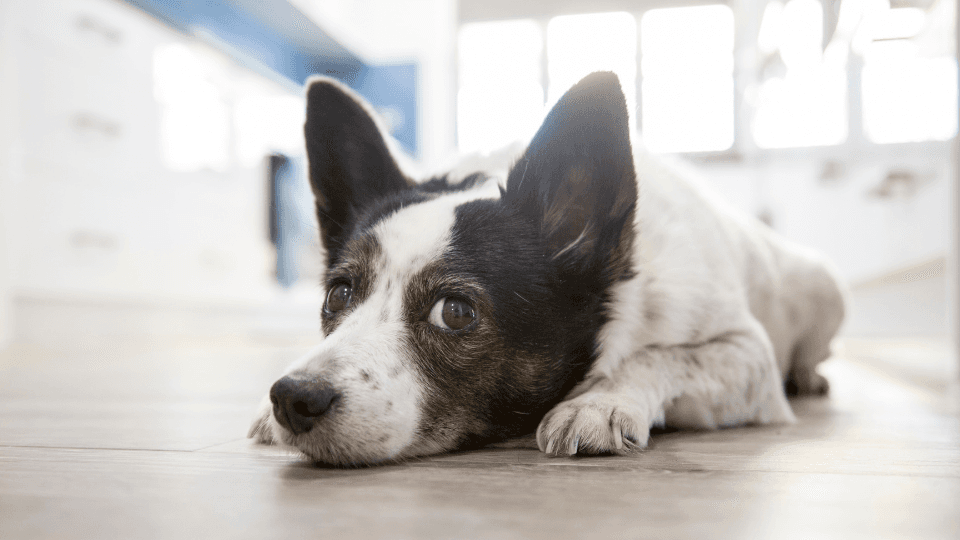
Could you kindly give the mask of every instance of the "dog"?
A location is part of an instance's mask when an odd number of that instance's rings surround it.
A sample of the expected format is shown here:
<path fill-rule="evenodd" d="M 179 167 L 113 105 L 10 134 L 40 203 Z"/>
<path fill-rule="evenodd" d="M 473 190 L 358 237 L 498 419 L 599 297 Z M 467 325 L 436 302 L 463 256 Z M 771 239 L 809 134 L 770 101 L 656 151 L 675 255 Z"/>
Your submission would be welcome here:
<path fill-rule="evenodd" d="M 830 355 L 830 344 L 843 319 L 845 291 L 825 258 L 782 238 L 756 219 L 739 215 L 631 142 L 630 117 L 618 78 L 611 72 L 596 72 L 579 81 L 554 105 L 536 134 L 502 180 L 479 171 L 459 180 L 446 175 L 415 183 L 400 170 L 366 104 L 348 88 L 329 78 L 312 78 L 307 87 L 305 134 L 310 177 L 326 259 L 325 300 L 321 315 L 323 340 L 272 385 L 249 432 L 251 438 L 297 449 L 315 462 L 343 466 L 371 465 L 478 446 L 535 432 L 539 450 L 554 455 L 629 453 L 646 447 L 652 426 L 698 429 L 795 422 L 786 394 L 826 394 L 828 383 L 814 368 Z"/>

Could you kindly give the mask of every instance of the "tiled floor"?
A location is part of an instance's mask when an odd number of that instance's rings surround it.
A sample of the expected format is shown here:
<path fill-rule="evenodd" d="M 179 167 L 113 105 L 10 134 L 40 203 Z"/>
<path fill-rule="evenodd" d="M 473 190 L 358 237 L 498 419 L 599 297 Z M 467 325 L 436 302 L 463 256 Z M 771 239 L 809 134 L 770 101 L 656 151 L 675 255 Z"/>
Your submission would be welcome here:
<path fill-rule="evenodd" d="M 865 359 L 833 359 L 821 369 L 833 384 L 831 398 L 793 401 L 800 422 L 793 426 L 655 435 L 649 450 L 634 457 L 550 458 L 538 453 L 529 438 L 504 447 L 417 460 L 402 465 L 359 470 L 320 469 L 275 448 L 253 446 L 243 437 L 258 400 L 283 366 L 303 351 L 302 347 L 246 342 L 195 342 L 172 345 L 127 344 L 51 349 L 17 346 L 0 353 L 0 538 L 445 538 L 960 538 L 960 405 L 955 386 L 934 387 L 909 382 Z"/>

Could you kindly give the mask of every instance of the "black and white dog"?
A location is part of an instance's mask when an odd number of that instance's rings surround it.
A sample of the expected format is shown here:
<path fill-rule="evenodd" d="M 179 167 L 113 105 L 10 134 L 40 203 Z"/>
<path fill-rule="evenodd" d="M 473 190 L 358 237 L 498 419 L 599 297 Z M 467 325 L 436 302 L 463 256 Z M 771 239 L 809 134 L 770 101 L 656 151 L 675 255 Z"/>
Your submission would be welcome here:
<path fill-rule="evenodd" d="M 628 109 L 616 75 L 600 72 L 587 76 L 562 97 L 504 180 L 475 173 L 458 182 L 446 176 L 415 184 L 400 171 L 365 104 L 343 85 L 326 78 L 309 83 L 305 132 L 312 185 L 327 262 L 322 320 L 324 340 L 274 383 L 252 427 L 252 438 L 294 447 L 316 461 L 341 465 L 372 464 L 470 447 L 535 431 L 539 448 L 549 454 L 621 453 L 645 447 L 654 424 L 697 429 L 794 421 L 785 390 L 802 394 L 825 393 L 827 384 L 814 367 L 830 355 L 830 343 L 844 316 L 844 294 L 822 257 L 785 240 L 760 223 L 732 212 L 677 173 L 632 146 Z"/>

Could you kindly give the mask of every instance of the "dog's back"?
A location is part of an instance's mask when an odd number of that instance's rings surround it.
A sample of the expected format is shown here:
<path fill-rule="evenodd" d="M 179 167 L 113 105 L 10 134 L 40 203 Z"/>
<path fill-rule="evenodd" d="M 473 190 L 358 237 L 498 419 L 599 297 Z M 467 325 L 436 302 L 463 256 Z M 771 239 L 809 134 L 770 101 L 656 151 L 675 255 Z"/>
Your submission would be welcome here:
<path fill-rule="evenodd" d="M 635 157 L 641 189 L 638 213 L 639 268 L 649 274 L 652 286 L 659 281 L 662 296 L 672 299 L 670 309 L 683 312 L 670 318 L 673 329 L 658 328 L 654 333 L 657 341 L 672 333 L 677 343 L 695 340 L 695 334 L 711 326 L 711 305 L 744 299 L 751 313 L 760 321 L 770 338 L 781 374 L 792 393 L 822 393 L 826 391 L 826 381 L 814 372 L 814 367 L 830 356 L 830 344 L 844 318 L 845 292 L 829 261 L 817 252 L 788 240 L 763 223 L 730 208 L 694 175 L 669 165 L 639 149 Z"/>

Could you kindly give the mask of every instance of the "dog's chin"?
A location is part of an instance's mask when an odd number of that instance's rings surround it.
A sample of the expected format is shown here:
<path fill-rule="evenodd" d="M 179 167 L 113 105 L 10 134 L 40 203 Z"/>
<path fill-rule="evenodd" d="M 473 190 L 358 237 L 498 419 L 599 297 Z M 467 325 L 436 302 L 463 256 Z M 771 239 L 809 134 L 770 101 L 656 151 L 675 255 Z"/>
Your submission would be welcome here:
<path fill-rule="evenodd" d="M 373 438 L 365 440 L 355 436 L 347 437 L 334 432 L 326 432 L 316 429 L 297 436 L 271 418 L 270 427 L 275 444 L 283 448 L 300 453 L 318 465 L 348 468 L 367 467 L 396 463 L 417 455 L 409 447 L 399 448 L 391 448 Z"/>

